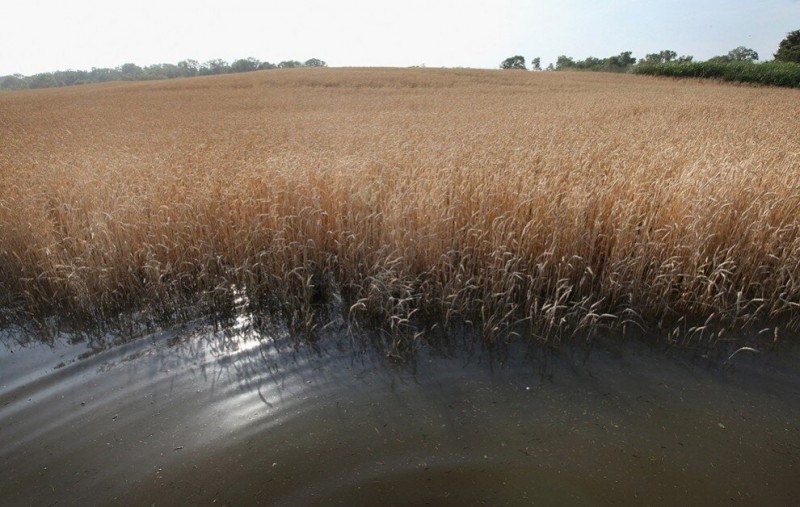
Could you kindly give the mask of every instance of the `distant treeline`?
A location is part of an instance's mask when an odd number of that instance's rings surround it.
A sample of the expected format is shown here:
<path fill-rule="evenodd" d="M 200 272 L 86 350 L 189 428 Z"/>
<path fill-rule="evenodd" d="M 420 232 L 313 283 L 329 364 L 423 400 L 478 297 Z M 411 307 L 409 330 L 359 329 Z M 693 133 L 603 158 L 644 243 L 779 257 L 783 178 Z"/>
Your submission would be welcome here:
<path fill-rule="evenodd" d="M 759 56 L 755 50 L 742 46 L 733 49 L 726 55 L 716 56 L 704 62 L 695 62 L 692 56 L 680 56 L 672 50 L 665 50 L 647 55 L 637 61 L 629 50 L 618 55 L 605 58 L 590 57 L 577 61 L 565 55 L 559 56 L 554 64 L 549 64 L 545 70 L 552 71 L 576 70 L 581 71 L 626 72 L 641 74 L 678 77 L 709 78 L 740 82 L 787 87 L 800 87 L 800 29 L 787 34 L 779 46 L 772 61 L 757 63 Z M 524 56 L 516 55 L 502 61 L 500 65 L 501 69 L 527 69 Z M 541 58 L 536 57 L 531 60 L 531 70 L 540 71 Z"/>
<path fill-rule="evenodd" d="M 196 60 L 188 59 L 175 64 L 156 64 L 143 67 L 130 63 L 114 68 L 93 68 L 89 71 L 81 70 L 67 70 L 43 73 L 27 76 L 18 74 L 0 77 L 0 89 L 27 89 L 57 87 L 113 81 L 157 80 L 245 72 L 281 68 L 318 67 L 326 67 L 327 63 L 315 57 L 304 62 L 294 60 L 284 61 L 277 64 L 261 61 L 253 57 L 229 62 L 219 59 L 211 60 L 201 64 Z"/>
<path fill-rule="evenodd" d="M 648 54 L 642 59 L 638 60 L 632 56 L 632 51 L 626 51 L 614 56 L 603 58 L 589 57 L 583 60 L 576 60 L 565 55 L 559 56 L 556 62 L 548 65 L 544 70 L 551 71 L 576 70 L 585 71 L 618 72 L 625 72 L 637 65 L 644 64 L 653 64 L 669 62 L 689 62 L 693 60 L 692 56 L 679 56 L 675 51 L 665 50 L 658 53 Z M 500 65 L 500 69 L 515 69 L 526 70 L 525 57 L 517 55 L 503 60 Z M 540 58 L 536 57 L 531 60 L 531 71 L 542 71 Z M 737 50 L 745 48 L 737 48 Z"/>
<path fill-rule="evenodd" d="M 626 51 L 614 56 L 603 58 L 589 57 L 583 60 L 576 60 L 565 55 L 559 56 L 555 64 L 551 64 L 545 69 L 558 71 L 571 70 L 613 72 L 627 72 L 639 67 L 645 67 L 664 64 L 685 64 L 694 62 L 694 57 L 688 55 L 680 56 L 673 50 L 664 50 L 657 53 L 648 54 L 638 60 L 632 56 L 632 51 Z M 758 53 L 751 49 L 741 46 L 732 50 L 726 55 L 714 57 L 707 61 L 716 64 L 738 63 L 745 62 L 752 63 L 758 60 Z M 538 65 L 539 58 L 533 58 L 533 70 L 541 70 Z M 501 63 L 501 68 L 510 68 L 505 65 L 510 59 Z M 523 59 L 521 68 L 525 68 Z M 523 57 L 513 57 L 517 59 Z"/>
<path fill-rule="evenodd" d="M 584 60 L 577 61 L 562 55 L 550 70 L 573 70 L 619 72 L 628 72 L 636 74 L 666 76 L 682 78 L 709 78 L 727 81 L 800 88 L 800 63 L 779 60 L 757 63 L 758 55 L 754 50 L 739 46 L 725 55 L 714 57 L 706 61 L 694 61 L 692 56 L 679 56 L 674 51 L 666 50 L 659 53 L 649 54 L 643 59 L 637 60 L 631 56 L 631 52 L 624 52 L 619 55 L 606 58 L 596 58 L 590 57 Z"/>
<path fill-rule="evenodd" d="M 622 72 L 683 78 L 708 78 L 721 80 L 796 88 L 800 87 L 800 63 L 786 59 L 757 63 L 758 53 L 746 47 L 737 47 L 726 55 L 717 56 L 705 61 L 694 61 L 693 56 L 679 56 L 676 52 L 669 50 L 649 54 L 637 61 L 629 50 L 618 55 L 605 58 L 589 57 L 583 60 L 577 60 L 563 55 L 558 57 L 556 62 L 547 66 L 546 71 L 581 71 Z M 517 55 L 504 60 L 499 67 L 505 69 L 527 69 L 524 57 Z M 540 70 L 540 58 L 532 58 L 531 63 L 531 70 Z"/>

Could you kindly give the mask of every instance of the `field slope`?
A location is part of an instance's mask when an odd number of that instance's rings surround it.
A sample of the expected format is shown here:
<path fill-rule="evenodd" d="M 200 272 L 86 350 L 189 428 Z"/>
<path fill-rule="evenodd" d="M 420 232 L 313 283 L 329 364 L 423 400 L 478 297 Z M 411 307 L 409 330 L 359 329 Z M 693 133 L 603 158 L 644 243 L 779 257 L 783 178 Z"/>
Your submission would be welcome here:
<path fill-rule="evenodd" d="M 636 326 L 673 341 L 713 341 L 743 329 L 762 330 L 772 341 L 800 329 L 800 151 L 798 90 L 757 88 L 598 73 L 556 73 L 415 69 L 298 69 L 148 83 L 120 83 L 0 94 L 0 319 L 11 322 L 55 320 L 88 325 L 111 323 L 134 311 L 139 319 L 173 322 L 196 315 L 221 315 L 237 304 L 310 332 L 327 323 L 330 309 L 353 322 L 371 323 L 402 341 L 429 327 L 471 323 L 489 339 L 515 328 L 552 343 L 579 330 Z"/>

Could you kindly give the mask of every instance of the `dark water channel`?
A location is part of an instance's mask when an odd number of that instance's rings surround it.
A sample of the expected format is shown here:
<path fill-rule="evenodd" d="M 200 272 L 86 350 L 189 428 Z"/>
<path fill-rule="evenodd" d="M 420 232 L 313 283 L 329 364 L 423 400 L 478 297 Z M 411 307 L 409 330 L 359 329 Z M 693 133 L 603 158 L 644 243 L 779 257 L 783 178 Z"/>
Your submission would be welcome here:
<path fill-rule="evenodd" d="M 505 360 L 482 349 L 420 352 L 414 362 L 401 364 L 352 344 L 348 336 L 322 338 L 314 347 L 298 346 L 287 339 L 269 339 L 243 329 L 226 332 L 182 331 L 148 337 L 89 356 L 84 345 L 0 346 L 0 500 L 3 505 L 527 505 L 531 504 L 598 505 L 795 505 L 800 495 L 800 379 L 798 355 L 739 354 L 728 368 L 670 357 L 632 344 L 614 352 L 595 349 L 585 362 L 582 354 L 525 358 L 525 349 L 511 349 Z"/>

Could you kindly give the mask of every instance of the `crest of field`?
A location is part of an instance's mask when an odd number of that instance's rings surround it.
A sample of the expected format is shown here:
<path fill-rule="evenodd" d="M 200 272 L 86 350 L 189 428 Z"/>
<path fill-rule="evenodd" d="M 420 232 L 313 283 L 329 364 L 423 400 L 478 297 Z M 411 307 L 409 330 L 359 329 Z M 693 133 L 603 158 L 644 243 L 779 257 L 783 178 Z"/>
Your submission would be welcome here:
<path fill-rule="evenodd" d="M 797 90 L 595 73 L 406 69 L 293 69 L 155 82 L 115 83 L 0 94 L 0 306 L 5 320 L 53 317 L 99 324 L 136 310 L 141 318 L 174 321 L 198 314 L 216 314 L 240 303 L 310 332 L 326 324 L 320 309 L 334 307 L 346 321 L 371 323 L 399 340 L 415 340 L 421 330 L 467 322 L 489 339 L 522 326 L 531 337 L 552 343 L 581 330 L 623 327 L 657 331 L 671 341 L 716 340 L 743 329 L 768 330 L 770 341 L 800 326 L 800 138 L 797 134 L 800 100 Z"/>

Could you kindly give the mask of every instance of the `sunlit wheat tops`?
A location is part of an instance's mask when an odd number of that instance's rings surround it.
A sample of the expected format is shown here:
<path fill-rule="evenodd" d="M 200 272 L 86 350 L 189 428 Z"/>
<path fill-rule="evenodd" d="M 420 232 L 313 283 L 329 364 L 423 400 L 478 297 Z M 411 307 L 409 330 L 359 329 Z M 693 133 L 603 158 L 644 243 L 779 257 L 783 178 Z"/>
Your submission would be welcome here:
<path fill-rule="evenodd" d="M 471 322 L 489 339 L 522 327 L 542 340 L 558 340 L 578 330 L 622 326 L 655 330 L 672 340 L 708 340 L 742 328 L 800 329 L 800 96 L 797 90 L 758 88 L 623 75 L 442 70 L 367 70 L 304 69 L 149 83 L 112 84 L 0 94 L 0 301 L 5 319 L 56 317 L 95 325 L 130 312 L 167 320 L 223 311 L 244 294 L 252 309 L 308 331 L 326 323 L 318 315 L 333 302 L 346 319 L 413 336 L 416 330 Z"/>

